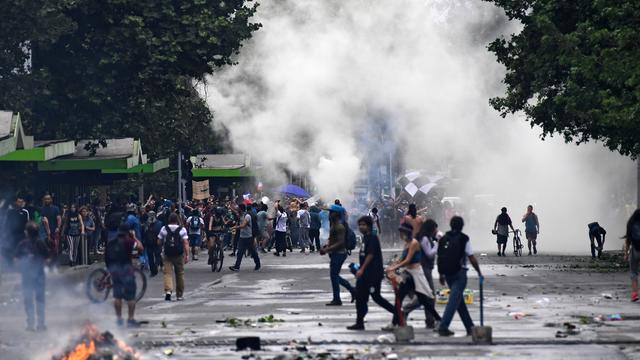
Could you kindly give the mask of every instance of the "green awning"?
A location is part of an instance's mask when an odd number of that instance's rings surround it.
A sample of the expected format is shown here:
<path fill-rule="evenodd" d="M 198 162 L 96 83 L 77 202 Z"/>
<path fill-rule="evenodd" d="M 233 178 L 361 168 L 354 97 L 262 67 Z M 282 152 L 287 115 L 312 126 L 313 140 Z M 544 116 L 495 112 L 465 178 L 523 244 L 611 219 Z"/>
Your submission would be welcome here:
<path fill-rule="evenodd" d="M 128 169 L 138 165 L 140 160 L 136 157 L 120 158 L 99 158 L 76 159 L 70 159 L 52 160 L 38 163 L 38 170 L 43 171 L 55 171 L 78 170 L 93 170 L 116 169 Z"/>
<path fill-rule="evenodd" d="M 144 174 L 148 174 L 155 173 L 161 170 L 169 167 L 169 158 L 165 158 L 151 163 L 140 164 L 131 168 L 124 169 L 118 168 L 103 169 L 100 171 L 104 174 L 137 174 L 141 173 Z"/>
<path fill-rule="evenodd" d="M 192 168 L 192 174 L 194 178 L 201 178 L 224 177 L 255 177 L 254 172 L 250 169 L 246 168 L 232 169 L 224 169 L 202 168 Z"/>
<path fill-rule="evenodd" d="M 8 153 L 3 156 L 0 156 L 0 161 L 21 161 L 28 162 L 32 161 L 36 162 L 41 161 L 47 161 L 62 156 L 70 155 L 74 152 L 75 146 L 74 141 L 63 141 L 59 142 L 42 142 L 40 143 L 36 142 L 35 147 L 31 149 L 16 150 Z"/>

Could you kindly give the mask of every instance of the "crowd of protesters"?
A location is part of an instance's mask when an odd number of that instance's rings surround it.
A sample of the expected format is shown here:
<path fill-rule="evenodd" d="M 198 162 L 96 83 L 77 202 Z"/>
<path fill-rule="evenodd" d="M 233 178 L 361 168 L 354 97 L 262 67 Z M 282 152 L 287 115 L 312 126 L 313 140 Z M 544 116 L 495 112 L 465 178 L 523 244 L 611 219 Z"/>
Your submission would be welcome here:
<path fill-rule="evenodd" d="M 136 285 L 132 273 L 134 252 L 139 258 L 138 265 L 155 277 L 162 269 L 165 301 L 183 301 L 185 292 L 185 265 L 190 261 L 199 261 L 199 252 L 217 244 L 237 258 L 229 270 L 240 271 L 244 256 L 252 256 L 255 272 L 261 269 L 260 254 L 271 253 L 284 257 L 295 250 L 329 256 L 329 270 L 333 297 L 327 306 L 341 306 L 340 287 L 344 287 L 351 295 L 351 302 L 356 302 L 357 318 L 349 330 L 363 330 L 369 297 L 392 314 L 391 324 L 383 329 L 390 330 L 402 325 L 410 312 L 420 307 L 424 308 L 426 327 L 434 329 L 442 336 L 454 335 L 448 328 L 456 311 L 470 334 L 473 324 L 464 300 L 469 263 L 483 279 L 468 236 L 463 233 L 464 222 L 461 216 L 453 215 L 449 221 L 450 230 L 444 234 L 438 230 L 437 222 L 410 203 L 394 228 L 403 245 L 403 253 L 385 268 L 380 235 L 385 233 L 379 210 L 375 207 L 355 221 L 338 199 L 330 207 L 296 198 L 287 198 L 268 204 L 240 197 L 219 199 L 212 197 L 204 201 L 192 201 L 182 204 L 150 196 L 145 203 L 136 203 L 124 197 L 103 206 L 99 200 L 86 204 L 54 205 L 54 199 L 47 192 L 36 202 L 32 194 L 19 194 L 3 215 L 4 231 L 0 248 L 3 270 L 14 268 L 22 273 L 27 330 L 46 330 L 44 310 L 45 278 L 44 270 L 47 265 L 66 264 L 70 266 L 104 259 L 113 279 L 114 302 L 118 325 L 123 326 L 122 306 L 125 301 L 128 308 L 127 327 L 139 326 L 134 318 Z M 640 212 L 636 211 L 627 225 L 625 257 L 629 260 L 632 276 L 632 301 L 638 301 L 638 276 L 640 265 Z M 538 218 L 530 205 L 521 220 L 525 225 L 530 254 L 537 254 Z M 356 278 L 355 286 L 340 275 L 343 266 L 351 251 L 356 251 L 354 224 L 362 239 L 359 255 L 359 265 L 352 264 L 352 270 Z M 513 225 L 505 207 L 494 223 L 500 257 L 504 255 L 505 239 Z M 438 270 L 440 283 L 450 288 L 449 300 L 441 316 L 435 308 L 434 268 Z M 600 256 L 606 231 L 595 222 L 588 226 L 593 256 Z M 394 306 L 380 294 L 381 284 L 385 277 L 393 282 L 398 306 Z M 322 243 L 319 236 L 325 230 L 329 239 Z M 413 300 L 402 305 L 408 295 Z"/>

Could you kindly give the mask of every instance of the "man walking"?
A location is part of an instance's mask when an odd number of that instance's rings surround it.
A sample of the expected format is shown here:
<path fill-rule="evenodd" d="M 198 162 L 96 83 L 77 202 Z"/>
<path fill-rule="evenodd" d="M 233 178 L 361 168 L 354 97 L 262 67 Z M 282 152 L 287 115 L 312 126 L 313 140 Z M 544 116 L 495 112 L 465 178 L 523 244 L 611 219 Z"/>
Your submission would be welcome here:
<path fill-rule="evenodd" d="M 509 227 L 515 232 L 511 219 L 507 213 L 507 208 L 503 207 L 501 210 L 501 214 L 496 218 L 494 225 L 493 233 L 497 235 L 498 256 L 506 256 L 505 253 L 506 247 L 508 240 L 509 231 Z"/>
<path fill-rule="evenodd" d="M 157 217 L 156 213 L 150 210 L 147 214 L 147 225 L 144 232 L 144 245 L 148 258 L 151 277 L 155 277 L 158 273 L 158 267 L 161 263 L 161 249 L 158 245 L 157 239 L 159 234 L 163 227 L 162 222 Z"/>
<path fill-rule="evenodd" d="M 355 293 L 357 314 L 356 323 L 346 328 L 349 330 L 364 330 L 364 319 L 368 311 L 368 303 L 370 294 L 375 302 L 386 310 L 393 314 L 395 313 L 394 306 L 381 296 L 381 283 L 384 277 L 383 260 L 379 238 L 373 231 L 374 223 L 372 217 L 366 216 L 358 219 L 358 227 L 363 236 L 363 243 L 360 251 L 359 258 L 360 266 L 355 275 L 357 279 Z"/>
<path fill-rule="evenodd" d="M 15 255 L 17 264 L 22 277 L 22 285 L 24 305 L 27 318 L 27 331 L 46 331 L 45 316 L 45 283 L 46 281 L 44 269 L 46 259 L 48 255 L 48 249 L 46 243 L 40 239 L 40 228 L 35 222 L 31 221 L 26 224 L 25 237 L 17 246 Z"/>
<path fill-rule="evenodd" d="M 467 284 L 467 258 L 478 274 L 481 282 L 483 280 L 478 262 L 474 256 L 468 236 L 462 232 L 464 222 L 462 218 L 458 216 L 454 216 L 450 222 L 451 230 L 445 234 L 443 238 L 439 241 L 437 259 L 438 270 L 440 274 L 440 283 L 445 286 L 445 279 L 450 291 L 449 299 L 444 311 L 438 332 L 440 336 L 451 336 L 455 334 L 449 330 L 449 326 L 456 311 L 457 311 L 467 331 L 467 335 L 471 335 L 472 329 L 474 325 L 463 298 L 465 289 Z"/>
<path fill-rule="evenodd" d="M 252 226 L 252 218 L 245 204 L 240 204 L 239 208 L 241 215 L 238 226 L 234 227 L 239 233 L 238 248 L 235 265 L 230 267 L 230 270 L 235 272 L 239 271 L 242 260 L 246 251 L 249 250 L 255 264 L 254 270 L 257 271 L 261 269 L 260 259 L 255 247 Z"/>
<path fill-rule="evenodd" d="M 119 226 L 117 237 L 109 240 L 106 246 L 105 257 L 105 263 L 110 273 L 113 286 L 114 307 L 117 319 L 117 326 L 123 326 L 124 322 L 122 316 L 122 306 L 123 300 L 127 302 L 128 314 L 127 327 L 138 327 L 139 323 L 134 318 L 136 302 L 135 297 L 137 291 L 132 260 L 132 253 L 135 248 L 140 253 L 144 251 L 144 247 L 140 241 L 131 235 L 132 229 L 126 224 Z"/>
<path fill-rule="evenodd" d="M 525 215 L 523 215 L 522 222 L 525 223 L 525 234 L 528 241 L 528 248 L 529 252 L 528 255 L 531 256 L 532 254 L 532 245 L 533 247 L 533 254 L 537 254 L 537 237 L 539 233 L 539 223 L 537 215 L 533 211 L 533 207 L 534 206 L 530 205 L 527 207 L 527 211 Z"/>
<path fill-rule="evenodd" d="M 333 296 L 332 302 L 325 304 L 328 306 L 341 306 L 342 302 L 340 296 L 340 285 L 346 288 L 352 295 L 352 303 L 355 299 L 355 290 L 349 282 L 340 276 L 340 272 L 343 264 L 348 256 L 346 248 L 346 229 L 343 224 L 344 210 L 342 206 L 334 204 L 329 209 L 330 233 L 327 245 L 320 250 L 320 255 L 329 254 L 330 260 L 330 274 Z"/>
<path fill-rule="evenodd" d="M 189 258 L 189 237 L 186 229 L 179 225 L 179 215 L 173 212 L 169 217 L 169 224 L 163 227 L 158 236 L 160 246 L 163 246 L 164 252 L 163 266 L 164 270 L 164 279 L 165 301 L 171 301 L 173 286 L 173 275 L 175 274 L 177 300 L 182 302 L 184 291 L 184 264 L 188 262 Z"/>
<path fill-rule="evenodd" d="M 299 222 L 299 237 L 300 241 L 301 253 L 305 253 L 307 247 L 311 248 L 309 232 L 310 228 L 310 214 L 308 210 L 308 204 L 304 201 L 300 206 L 300 210 L 298 210 L 297 215 Z"/>
<path fill-rule="evenodd" d="M 24 239 L 24 235 L 25 227 L 29 219 L 29 214 L 24 209 L 25 202 L 22 196 L 18 194 L 15 198 L 14 204 L 7 212 L 4 229 L 4 238 L 0 244 L 0 248 L 5 265 L 10 268 L 13 266 L 13 261 L 17 245 Z"/>
<path fill-rule="evenodd" d="M 62 219 L 60 210 L 57 206 L 53 205 L 53 200 L 50 194 L 47 193 L 43 196 L 42 201 L 43 205 L 41 209 L 42 216 L 46 217 L 48 221 L 48 231 L 46 232 L 49 236 L 48 240 L 48 244 L 51 250 L 51 253 L 57 255 L 59 251 L 59 238 L 60 230 L 62 223 Z"/>
<path fill-rule="evenodd" d="M 321 210 L 316 206 L 314 205 L 309 209 L 310 219 L 309 237 L 310 243 L 310 252 L 314 252 L 316 247 L 319 252 L 321 247 L 320 240 L 320 230 L 322 226 L 322 222 L 320 214 Z"/>
<path fill-rule="evenodd" d="M 191 250 L 192 260 L 197 261 L 198 259 L 198 251 L 202 244 L 202 231 L 204 228 L 204 220 L 201 218 L 199 210 L 194 210 L 191 214 L 187 219 L 186 223 L 188 224 L 189 243 Z"/>

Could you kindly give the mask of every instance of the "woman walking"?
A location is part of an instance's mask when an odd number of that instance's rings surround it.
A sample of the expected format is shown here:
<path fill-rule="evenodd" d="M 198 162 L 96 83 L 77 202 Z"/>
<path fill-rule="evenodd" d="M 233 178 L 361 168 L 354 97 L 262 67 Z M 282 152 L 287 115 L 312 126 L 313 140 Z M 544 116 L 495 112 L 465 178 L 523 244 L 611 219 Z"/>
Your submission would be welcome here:
<path fill-rule="evenodd" d="M 441 319 L 435 308 L 435 301 L 432 289 L 429 285 L 421 266 L 422 254 L 420 243 L 413 237 L 414 229 L 410 224 L 404 223 L 399 227 L 400 236 L 404 240 L 405 244 L 400 260 L 389 266 L 386 270 L 389 276 L 395 276 L 396 270 L 403 269 L 400 282 L 396 296 L 398 296 L 400 304 L 409 293 L 415 293 L 420 303 L 424 308 L 427 318 L 430 314 L 438 323 Z M 399 325 L 399 314 L 397 309 L 393 319 L 393 326 Z"/>
<path fill-rule="evenodd" d="M 78 211 L 77 205 L 72 204 L 67 212 L 64 220 L 62 233 L 66 237 L 69 253 L 69 265 L 73 266 L 77 263 L 78 249 L 81 237 L 84 235 L 85 231 L 83 220 Z"/>

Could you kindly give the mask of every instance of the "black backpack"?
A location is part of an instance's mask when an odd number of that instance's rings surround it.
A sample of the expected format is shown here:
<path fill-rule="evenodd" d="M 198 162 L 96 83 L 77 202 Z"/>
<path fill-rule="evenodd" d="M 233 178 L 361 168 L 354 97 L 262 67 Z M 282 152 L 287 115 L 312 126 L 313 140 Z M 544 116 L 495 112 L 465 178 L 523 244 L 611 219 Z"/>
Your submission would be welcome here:
<path fill-rule="evenodd" d="M 164 251 L 165 255 L 170 256 L 178 256 L 184 254 L 184 248 L 182 236 L 180 234 L 182 227 L 178 226 L 173 232 L 168 225 L 164 227 L 167 234 L 164 241 Z"/>
<path fill-rule="evenodd" d="M 462 269 L 462 264 L 465 253 L 465 248 L 466 244 L 469 240 L 468 236 L 460 232 L 455 232 L 449 231 L 439 242 L 437 256 L 437 264 L 439 273 L 447 275 L 452 275 L 458 272 Z"/>
<path fill-rule="evenodd" d="M 193 231 L 196 231 L 200 229 L 201 221 L 200 217 L 196 216 L 192 216 L 191 219 L 190 225 L 190 229 Z"/>
<path fill-rule="evenodd" d="M 350 252 L 351 251 L 355 249 L 357 245 L 357 238 L 355 233 L 350 227 L 347 223 L 344 224 L 345 228 L 345 246 L 346 250 Z"/>
<path fill-rule="evenodd" d="M 116 231 L 120 225 L 124 223 L 126 220 L 126 213 L 118 211 L 109 214 L 106 225 L 108 230 L 112 231 Z"/>
<path fill-rule="evenodd" d="M 259 228 L 257 222 L 257 215 L 252 212 L 249 212 L 251 218 L 252 236 L 255 238 L 259 238 L 261 234 L 260 233 Z"/>
<path fill-rule="evenodd" d="M 105 263 L 107 267 L 114 265 L 121 265 L 130 264 L 131 262 L 130 254 L 128 254 L 125 244 L 124 238 L 119 236 L 107 242 L 105 252 Z"/>

